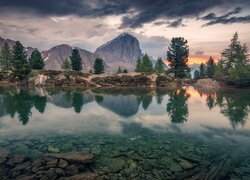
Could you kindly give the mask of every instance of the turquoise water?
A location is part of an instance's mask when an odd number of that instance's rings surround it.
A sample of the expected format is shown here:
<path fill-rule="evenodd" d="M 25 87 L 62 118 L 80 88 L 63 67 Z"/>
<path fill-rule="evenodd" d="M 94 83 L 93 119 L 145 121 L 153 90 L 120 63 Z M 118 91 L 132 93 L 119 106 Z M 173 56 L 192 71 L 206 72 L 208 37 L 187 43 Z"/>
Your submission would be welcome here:
<path fill-rule="evenodd" d="M 160 89 L 155 90 L 145 89 L 52 89 L 41 88 L 19 89 L 0 89 L 0 148 L 8 149 L 13 153 L 28 156 L 34 160 L 40 158 L 51 151 L 51 147 L 61 152 L 79 151 L 94 154 L 95 160 L 92 171 L 105 178 L 122 179 L 184 179 L 188 178 L 199 179 L 250 179 L 250 90 L 222 90 L 211 93 L 204 93 L 194 90 L 191 86 L 176 90 Z"/>

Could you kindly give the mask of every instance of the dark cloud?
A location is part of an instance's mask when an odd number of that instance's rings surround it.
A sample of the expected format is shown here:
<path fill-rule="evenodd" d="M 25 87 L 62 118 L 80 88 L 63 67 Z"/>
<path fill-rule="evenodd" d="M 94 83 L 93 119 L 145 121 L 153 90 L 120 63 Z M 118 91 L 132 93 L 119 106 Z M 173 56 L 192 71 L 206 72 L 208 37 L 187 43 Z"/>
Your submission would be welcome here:
<path fill-rule="evenodd" d="M 182 22 L 183 19 L 176 19 L 178 20 L 168 21 L 159 21 L 154 23 L 154 25 L 158 26 L 161 25 L 167 25 L 167 27 L 174 28 L 185 26 Z"/>
<path fill-rule="evenodd" d="M 204 51 L 199 51 L 195 52 L 195 55 L 200 55 L 198 56 L 203 55 L 204 55 Z"/>
<path fill-rule="evenodd" d="M 0 0 L 0 12 L 12 12 L 15 10 L 23 12 L 30 12 L 42 16 L 59 15 L 57 16 L 66 15 L 73 15 L 89 17 L 97 17 L 111 15 L 118 15 L 123 14 L 125 15 L 122 20 L 121 28 L 134 28 L 141 27 L 145 23 L 152 22 L 158 19 L 175 19 L 179 20 L 185 17 L 196 17 L 209 10 L 215 7 L 225 7 L 229 9 L 234 6 L 250 7 L 250 1 L 246 0 L 194 0 L 190 1 L 186 0 L 139 0 L 97 0 L 93 1 L 85 0 L 19 0 Z M 178 21 L 169 26 L 172 27 L 179 27 Z M 230 21 L 244 21 L 241 19 L 233 19 Z"/>
<path fill-rule="evenodd" d="M 232 17 L 230 16 L 238 14 L 240 13 L 242 9 L 239 7 L 238 7 L 233 10 L 223 15 L 219 16 L 218 16 L 214 13 L 210 13 L 207 15 L 200 18 L 199 19 L 205 20 L 209 21 L 207 23 L 202 26 L 208 26 L 216 24 L 224 24 L 241 23 L 249 23 L 250 21 L 250 15 L 244 16 L 239 17 L 239 16 Z"/>
<path fill-rule="evenodd" d="M 182 23 L 182 19 L 177 19 L 179 20 L 172 21 L 168 21 L 167 25 L 168 23 L 168 27 L 172 27 L 175 28 L 183 26 L 186 26 Z"/>

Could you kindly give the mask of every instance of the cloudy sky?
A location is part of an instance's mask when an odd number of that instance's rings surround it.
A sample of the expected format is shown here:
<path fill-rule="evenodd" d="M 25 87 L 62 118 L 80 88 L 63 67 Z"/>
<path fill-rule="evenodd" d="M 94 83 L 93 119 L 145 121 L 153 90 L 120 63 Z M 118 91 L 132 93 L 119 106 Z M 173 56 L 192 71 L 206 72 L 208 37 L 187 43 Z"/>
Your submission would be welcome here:
<path fill-rule="evenodd" d="M 227 47 L 233 34 L 237 31 L 241 41 L 250 47 L 250 0 L 59 0 L 0 0 L 0 37 L 19 40 L 26 46 L 36 47 L 41 50 L 48 49 L 55 45 L 64 43 L 83 48 L 93 52 L 98 47 L 109 40 L 124 32 L 130 33 L 137 37 L 140 42 L 142 50 L 154 57 L 161 57 L 166 58 L 166 54 L 167 48 L 172 37 L 183 37 L 188 40 L 190 49 L 190 63 L 199 63 L 207 59 L 209 55 L 219 58 L 222 50 Z"/>

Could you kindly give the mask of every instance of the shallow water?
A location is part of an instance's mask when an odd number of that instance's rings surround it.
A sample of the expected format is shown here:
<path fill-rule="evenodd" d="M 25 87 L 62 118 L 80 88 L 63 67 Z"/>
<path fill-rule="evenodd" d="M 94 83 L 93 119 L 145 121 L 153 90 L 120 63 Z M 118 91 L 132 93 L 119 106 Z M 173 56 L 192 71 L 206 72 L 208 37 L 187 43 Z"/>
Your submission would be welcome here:
<path fill-rule="evenodd" d="M 191 86 L 176 90 L 160 89 L 155 90 L 145 89 L 89 89 L 85 90 L 73 89 L 47 89 L 43 88 L 19 89 L 0 89 L 0 148 L 8 149 L 13 153 L 27 156 L 34 160 L 40 158 L 45 154 L 50 152 L 51 148 L 64 152 L 77 151 L 94 154 L 96 160 L 90 170 L 105 178 L 123 179 L 182 179 L 186 178 L 201 179 L 250 179 L 250 90 L 223 90 L 211 93 L 204 93 L 194 90 Z"/>

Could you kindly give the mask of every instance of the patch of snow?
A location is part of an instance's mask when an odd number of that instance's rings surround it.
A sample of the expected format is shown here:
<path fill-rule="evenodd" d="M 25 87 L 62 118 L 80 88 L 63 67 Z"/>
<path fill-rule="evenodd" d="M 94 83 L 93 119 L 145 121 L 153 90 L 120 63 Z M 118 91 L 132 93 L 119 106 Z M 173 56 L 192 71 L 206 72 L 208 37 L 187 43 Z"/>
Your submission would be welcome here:
<path fill-rule="evenodd" d="M 49 53 L 48 55 L 44 60 L 44 62 L 48 60 L 50 55 Z"/>

